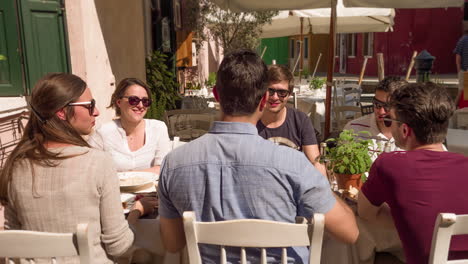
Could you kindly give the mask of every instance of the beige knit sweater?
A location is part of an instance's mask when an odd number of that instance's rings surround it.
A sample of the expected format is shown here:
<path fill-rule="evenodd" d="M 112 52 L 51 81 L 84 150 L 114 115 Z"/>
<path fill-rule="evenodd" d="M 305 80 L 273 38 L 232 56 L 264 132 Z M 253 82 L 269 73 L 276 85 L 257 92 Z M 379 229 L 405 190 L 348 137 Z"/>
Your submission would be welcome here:
<path fill-rule="evenodd" d="M 129 249 L 134 240 L 134 235 L 124 218 L 119 195 L 119 185 L 112 159 L 107 153 L 101 151 L 82 147 L 73 146 L 53 149 L 65 155 L 84 154 L 61 161 L 57 167 L 46 167 L 34 165 L 35 180 L 33 183 L 30 163 L 26 161 L 18 162 L 14 170 L 9 192 L 10 202 L 5 211 L 5 229 L 16 229 L 55 232 L 74 232 L 77 223 L 89 223 L 93 253 L 93 263 L 112 263 L 112 256 L 120 256 Z M 77 258 L 62 259 L 59 263 L 79 263 Z"/>

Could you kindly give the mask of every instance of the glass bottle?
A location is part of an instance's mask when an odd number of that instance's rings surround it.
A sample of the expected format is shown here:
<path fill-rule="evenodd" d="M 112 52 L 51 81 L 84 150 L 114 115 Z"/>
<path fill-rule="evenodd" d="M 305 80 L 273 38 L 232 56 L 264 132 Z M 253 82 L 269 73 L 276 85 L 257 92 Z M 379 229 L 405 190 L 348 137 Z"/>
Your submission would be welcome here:
<path fill-rule="evenodd" d="M 387 141 L 384 146 L 384 152 L 389 152 L 393 151 L 391 149 L 391 142 L 389 141 Z"/>

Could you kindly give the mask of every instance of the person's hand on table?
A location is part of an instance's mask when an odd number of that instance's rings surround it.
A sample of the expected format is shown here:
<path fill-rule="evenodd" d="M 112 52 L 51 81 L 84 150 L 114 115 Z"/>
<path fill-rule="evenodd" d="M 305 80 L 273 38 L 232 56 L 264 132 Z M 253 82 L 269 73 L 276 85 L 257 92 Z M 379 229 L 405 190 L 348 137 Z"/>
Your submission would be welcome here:
<path fill-rule="evenodd" d="M 145 215 L 154 213 L 154 212 L 158 205 L 158 199 L 155 197 L 142 197 L 135 202 L 131 210 L 131 211 L 136 210 L 138 210 L 140 212 L 140 216 L 144 216 Z"/>
<path fill-rule="evenodd" d="M 154 213 L 158 205 L 158 199 L 155 197 L 143 197 L 135 202 L 131 209 L 127 219 L 130 224 L 132 224 L 140 217 L 145 215 Z"/>

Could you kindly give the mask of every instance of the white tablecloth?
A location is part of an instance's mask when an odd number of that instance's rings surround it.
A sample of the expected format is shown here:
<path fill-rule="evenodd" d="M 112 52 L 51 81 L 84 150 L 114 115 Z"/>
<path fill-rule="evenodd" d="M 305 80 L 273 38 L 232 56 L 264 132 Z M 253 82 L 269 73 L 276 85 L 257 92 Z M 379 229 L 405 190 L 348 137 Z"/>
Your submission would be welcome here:
<path fill-rule="evenodd" d="M 322 264 L 333 264 L 337 263 L 344 264 L 373 264 L 377 252 L 385 252 L 389 253 L 399 260 L 404 260 L 404 254 L 401 242 L 396 229 L 388 228 L 380 226 L 377 224 L 369 222 L 357 216 L 356 219 L 360 233 L 357 242 L 351 245 L 340 242 L 335 239 L 325 231 L 322 250 Z"/>
<path fill-rule="evenodd" d="M 135 234 L 135 238 L 133 258 L 131 257 L 128 258 L 122 257 L 118 259 L 118 264 L 141 263 L 139 262 L 158 264 L 178 264 L 182 261 L 179 253 L 172 254 L 165 251 L 161 238 L 159 217 L 152 219 L 139 219 L 133 227 Z"/>

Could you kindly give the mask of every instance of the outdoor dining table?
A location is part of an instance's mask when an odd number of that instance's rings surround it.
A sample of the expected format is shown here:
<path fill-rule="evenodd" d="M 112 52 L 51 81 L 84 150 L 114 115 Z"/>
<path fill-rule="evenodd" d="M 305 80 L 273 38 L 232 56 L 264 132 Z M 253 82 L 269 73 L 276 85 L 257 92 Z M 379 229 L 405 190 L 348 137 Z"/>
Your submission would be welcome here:
<path fill-rule="evenodd" d="M 158 215 L 158 210 L 155 210 L 153 214 L 147 215 L 137 220 L 135 224 L 131 226 L 135 235 L 135 240 L 133 246 L 132 251 L 124 256 L 118 258 L 117 261 L 120 264 L 127 264 L 134 263 L 136 259 L 144 259 L 143 263 L 153 263 L 176 264 L 180 263 L 180 254 L 171 254 L 165 251 L 160 232 L 160 223 Z M 129 213 L 126 208 L 130 208 L 138 196 L 143 197 L 157 197 L 157 182 L 151 186 L 143 185 L 144 187 L 134 189 L 121 187 L 121 200 L 124 207 L 123 213 Z M 138 172 L 122 172 L 123 175 L 130 173 L 136 176 Z"/>
<path fill-rule="evenodd" d="M 356 215 L 356 220 L 359 231 L 359 236 L 355 244 L 347 244 L 339 241 L 326 232 L 324 234 L 322 249 L 322 253 L 321 264 L 332 264 L 336 263 L 345 264 L 373 264 L 376 257 L 380 252 L 390 253 L 395 258 L 403 262 L 404 262 L 404 254 L 401 242 L 398 234 L 395 228 L 385 227 L 382 226 L 377 223 L 370 222 L 360 217 L 357 213 L 357 205 L 355 200 L 346 199 L 347 203 Z"/>

